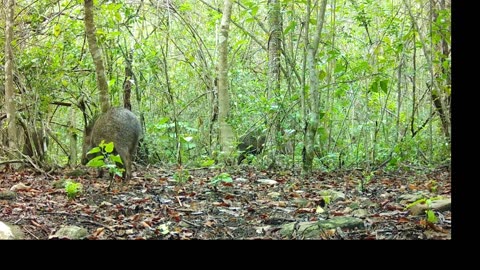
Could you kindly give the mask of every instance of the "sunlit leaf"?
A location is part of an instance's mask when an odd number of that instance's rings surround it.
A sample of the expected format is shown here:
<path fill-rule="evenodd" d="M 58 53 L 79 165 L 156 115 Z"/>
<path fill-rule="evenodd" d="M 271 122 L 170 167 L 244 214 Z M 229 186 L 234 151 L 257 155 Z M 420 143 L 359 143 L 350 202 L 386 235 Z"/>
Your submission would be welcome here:
<path fill-rule="evenodd" d="M 204 167 L 208 167 L 213 165 L 214 163 L 215 165 L 215 160 L 213 159 L 209 159 L 202 161 L 201 166 Z"/>
<path fill-rule="evenodd" d="M 179 5 L 178 10 L 184 12 L 191 11 L 192 9 L 192 8 L 191 4 L 187 2 L 183 2 L 183 3 Z"/>
<path fill-rule="evenodd" d="M 106 164 L 105 163 L 103 159 L 103 156 L 99 156 L 89 161 L 86 165 L 86 166 L 93 167 L 97 168 L 102 166 Z"/>
<path fill-rule="evenodd" d="M 118 155 L 111 155 L 110 158 L 112 161 L 118 163 L 123 164 L 123 162 L 120 156 Z"/>
<path fill-rule="evenodd" d="M 434 211 L 430 210 L 426 210 L 427 220 L 427 221 L 431 223 L 435 223 L 439 220 L 438 219 L 435 214 Z"/>
<path fill-rule="evenodd" d="M 112 142 L 110 142 L 106 144 L 105 147 L 105 152 L 110 153 L 112 153 L 114 149 L 114 143 Z"/>
<path fill-rule="evenodd" d="M 99 147 L 96 147 L 92 148 L 89 152 L 88 150 L 87 154 L 92 154 L 101 152 L 101 148 Z"/>
<path fill-rule="evenodd" d="M 182 138 L 185 142 L 189 142 L 194 139 L 192 138 L 194 137 L 189 136 L 185 137 L 182 137 Z"/>
<path fill-rule="evenodd" d="M 292 20 L 293 21 L 290 21 L 289 25 L 285 28 L 284 33 L 285 35 L 289 33 L 290 31 L 294 30 L 297 25 L 297 22 Z"/>
<path fill-rule="evenodd" d="M 61 31 L 61 26 L 58 24 L 56 24 L 53 29 L 53 33 L 55 37 L 58 37 L 60 35 Z"/>

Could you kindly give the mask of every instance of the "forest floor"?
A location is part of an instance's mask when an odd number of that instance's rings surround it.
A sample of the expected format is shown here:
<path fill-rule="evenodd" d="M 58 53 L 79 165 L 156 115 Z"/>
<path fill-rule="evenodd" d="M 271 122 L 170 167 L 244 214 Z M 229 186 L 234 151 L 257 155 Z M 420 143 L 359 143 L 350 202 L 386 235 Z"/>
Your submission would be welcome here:
<path fill-rule="evenodd" d="M 87 174 L 77 177 L 65 176 L 70 172 L 62 171 L 48 175 L 35 173 L 30 170 L 11 172 L 0 172 L 0 193 L 14 190 L 15 196 L 9 199 L 0 199 L 0 221 L 20 227 L 25 239 L 58 239 L 55 234 L 62 226 L 75 225 L 88 230 L 85 239 L 301 239 L 306 238 L 298 235 L 285 235 L 281 233 L 282 225 L 289 223 L 325 220 L 340 216 L 360 218 L 365 227 L 357 228 L 324 230 L 311 239 L 451 239 L 451 210 L 434 210 L 437 222 L 428 222 L 425 212 L 415 215 L 406 207 L 413 202 L 424 199 L 451 198 L 451 179 L 449 168 L 440 168 L 426 172 L 402 171 L 390 172 L 382 171 L 366 174 L 359 170 L 328 172 L 317 172 L 307 179 L 292 171 L 260 171 L 248 166 L 233 168 L 228 172 L 232 182 L 228 181 L 228 175 L 223 178 L 214 178 L 220 174 L 219 169 L 202 169 L 190 170 L 183 183 L 176 182 L 173 175 L 179 171 L 137 166 L 132 179 L 125 185 L 116 180 L 109 191 L 108 173 L 104 173 L 104 179 L 96 179 L 94 170 L 89 170 Z M 71 179 L 84 185 L 82 192 L 74 199 L 68 199 L 65 189 L 52 184 L 63 179 Z M 361 191 L 361 179 L 364 183 Z"/>

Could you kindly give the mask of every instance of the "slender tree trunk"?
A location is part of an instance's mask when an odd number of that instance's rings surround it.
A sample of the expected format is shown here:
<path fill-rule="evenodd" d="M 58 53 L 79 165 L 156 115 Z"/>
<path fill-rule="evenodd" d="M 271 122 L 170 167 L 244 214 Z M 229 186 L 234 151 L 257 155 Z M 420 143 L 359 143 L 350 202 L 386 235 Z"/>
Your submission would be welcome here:
<path fill-rule="evenodd" d="M 317 22 L 315 35 L 312 41 L 309 40 L 307 54 L 307 69 L 309 73 L 309 90 L 310 98 L 307 98 L 307 106 L 306 125 L 304 139 L 304 149 L 302 169 L 304 174 L 307 174 L 311 172 L 315 153 L 314 145 L 315 147 L 316 132 L 319 126 L 320 110 L 321 106 L 320 101 L 319 84 L 318 80 L 319 76 L 319 72 L 316 68 L 316 61 L 315 57 L 317 53 L 324 21 L 327 0 L 322 0 L 320 7 L 320 11 L 317 12 Z"/>
<path fill-rule="evenodd" d="M 231 157 L 231 154 L 234 148 L 233 145 L 234 137 L 232 128 L 228 122 L 228 117 L 230 109 L 230 100 L 228 88 L 228 43 L 229 25 L 232 7 L 232 0 L 225 0 L 224 3 L 223 13 L 220 27 L 219 44 L 218 78 L 219 122 L 219 128 L 220 126 L 219 134 L 221 150 L 226 157 Z"/>
<path fill-rule="evenodd" d="M 69 146 L 70 150 L 69 163 L 70 167 L 75 167 L 77 164 L 77 133 L 74 131 L 76 130 L 75 125 L 76 119 L 75 114 L 75 110 L 72 106 L 68 109 L 70 110 L 69 129 L 69 141 L 70 145 Z"/>
<path fill-rule="evenodd" d="M 8 126 L 7 131 L 8 136 L 7 137 L 8 145 L 10 149 L 16 149 L 17 143 L 18 145 L 17 138 L 16 115 L 15 94 L 13 80 L 13 68 L 14 58 L 12 45 L 13 41 L 14 12 L 15 2 L 14 0 L 6 0 L 6 18 L 5 41 L 5 105 L 6 109 L 7 121 Z M 11 154 L 15 153 L 14 151 L 10 151 Z M 13 159 L 16 156 L 12 156 Z"/>
<path fill-rule="evenodd" d="M 276 97 L 280 89 L 281 77 L 281 67 L 280 63 L 281 49 L 281 23 L 282 25 L 280 10 L 280 0 L 271 0 L 269 3 L 269 10 L 268 14 L 270 27 L 270 34 L 268 42 L 268 54 L 269 58 L 268 67 L 268 87 L 267 96 L 269 100 L 276 100 L 274 106 L 278 104 Z M 270 121 L 269 125 L 270 131 L 269 141 L 271 146 L 277 146 L 271 148 L 270 155 L 271 163 L 270 167 L 274 167 L 276 158 L 276 150 L 278 150 L 280 146 L 279 139 L 280 124 L 279 119 L 279 109 L 273 111 L 270 117 Z"/>
<path fill-rule="evenodd" d="M 182 155 L 182 141 L 180 138 L 180 130 L 178 122 L 178 116 L 175 96 L 171 86 L 168 66 L 167 57 L 169 54 L 169 42 L 170 38 L 168 36 L 165 40 L 165 46 L 161 48 L 163 68 L 166 83 L 167 93 L 168 93 L 167 98 L 172 108 L 173 112 L 173 116 L 174 130 L 176 142 L 176 153 L 177 165 L 181 166 L 183 162 Z"/>
<path fill-rule="evenodd" d="M 442 129 L 447 140 L 450 140 L 450 129 L 451 125 L 450 114 L 450 99 L 451 95 L 447 89 L 451 87 L 451 70 L 444 65 L 447 61 L 450 51 L 447 39 L 447 35 L 440 30 L 437 29 L 438 33 L 431 33 L 433 34 L 441 36 L 441 40 L 436 44 L 434 44 L 436 51 L 440 52 L 438 57 L 438 61 L 435 61 L 434 68 L 436 80 L 438 81 L 437 86 L 443 86 L 436 89 L 439 91 L 432 91 L 431 93 L 432 99 L 442 122 Z M 431 1 L 432 11 L 433 14 L 432 23 L 435 24 L 440 12 L 450 8 L 450 1 L 442 0 L 438 1 L 439 6 L 437 8 L 435 1 Z"/>
<path fill-rule="evenodd" d="M 126 53 L 125 66 L 125 77 L 123 85 L 124 93 L 124 108 L 131 110 L 132 106 L 131 105 L 131 93 L 133 76 L 132 65 L 132 53 L 133 52 L 129 51 Z"/>
<path fill-rule="evenodd" d="M 450 140 L 450 133 L 451 123 L 449 113 L 448 115 L 449 109 L 445 110 L 445 99 L 450 100 L 450 93 L 446 93 L 445 87 L 441 87 L 436 77 L 437 75 L 440 77 L 446 75 L 448 79 L 450 76 L 450 70 L 447 74 L 441 74 L 443 62 L 447 57 L 448 55 L 443 55 L 438 59 L 434 59 L 435 55 L 431 52 L 435 45 L 435 50 L 444 51 L 444 50 L 441 46 L 441 44 L 446 44 L 446 39 L 444 33 L 434 33 L 432 28 L 430 29 L 431 35 L 441 35 L 442 37 L 440 44 L 440 49 L 438 44 L 430 44 L 430 47 L 427 46 L 427 40 L 424 36 L 421 28 L 420 28 L 412 11 L 409 1 L 403 0 L 404 3 L 411 18 L 419 37 L 419 40 L 422 44 L 423 51 L 430 70 L 431 81 L 430 85 L 428 85 L 434 107 L 440 118 L 442 126 L 442 130 L 447 140 Z M 431 0 L 430 5 L 432 18 L 431 19 L 432 23 L 435 22 L 438 15 L 438 10 L 436 10 L 435 3 Z M 446 3 L 442 0 L 441 7 L 450 7 L 450 2 Z M 445 51 L 450 52 L 447 47 Z"/>
<path fill-rule="evenodd" d="M 107 79 L 105 73 L 105 68 L 102 56 L 102 52 L 98 46 L 95 34 L 96 34 L 96 30 L 94 22 L 93 5 L 93 0 L 85 0 L 84 3 L 85 20 L 84 18 L 85 25 L 85 29 L 90 52 L 92 56 L 95 66 L 97 83 L 99 91 L 101 109 L 104 114 L 110 107 Z"/>

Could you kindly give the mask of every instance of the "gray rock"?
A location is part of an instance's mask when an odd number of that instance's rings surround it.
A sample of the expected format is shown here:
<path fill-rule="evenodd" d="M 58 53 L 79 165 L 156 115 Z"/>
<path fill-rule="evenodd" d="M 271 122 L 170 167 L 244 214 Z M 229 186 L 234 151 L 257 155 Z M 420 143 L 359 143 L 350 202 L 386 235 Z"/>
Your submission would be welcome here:
<path fill-rule="evenodd" d="M 424 193 L 418 192 L 414 194 L 404 194 L 399 196 L 397 200 L 398 201 L 404 203 L 411 203 L 423 198 L 426 196 Z"/>
<path fill-rule="evenodd" d="M 16 197 L 16 192 L 12 191 L 0 191 L 0 200 L 14 200 Z"/>
<path fill-rule="evenodd" d="M 275 185 L 279 183 L 278 182 L 274 180 L 268 179 L 258 179 L 257 182 L 263 184 L 271 185 Z"/>
<path fill-rule="evenodd" d="M 423 215 L 427 209 L 435 210 L 440 211 L 450 211 L 451 209 L 451 198 L 446 198 L 448 199 L 434 200 L 431 203 L 431 205 L 421 204 L 420 203 L 413 206 L 409 209 L 410 213 L 413 215 Z"/>
<path fill-rule="evenodd" d="M 339 191 L 333 190 L 324 190 L 319 193 L 323 196 L 331 196 L 331 202 L 344 200 L 345 198 L 345 194 Z"/>
<path fill-rule="evenodd" d="M 0 240 L 6 240 L 23 239 L 24 237 L 24 235 L 20 228 L 18 226 L 10 225 L 0 221 Z"/>
<path fill-rule="evenodd" d="M 353 211 L 352 214 L 355 217 L 362 218 L 368 216 L 368 211 L 364 209 L 357 209 Z"/>
<path fill-rule="evenodd" d="M 321 238 L 322 233 L 323 234 L 324 230 L 340 228 L 344 229 L 345 228 L 352 229 L 356 228 L 363 229 L 364 225 L 363 220 L 357 218 L 351 217 L 334 217 L 333 219 L 311 222 L 294 222 L 283 225 L 280 234 L 284 237 L 289 238 L 295 236 L 296 238 L 315 239 Z"/>
<path fill-rule="evenodd" d="M 49 237 L 49 239 L 64 239 L 77 240 L 85 238 L 88 234 L 88 231 L 84 228 L 76 226 L 65 226 L 61 228 L 54 234 L 55 235 Z"/>

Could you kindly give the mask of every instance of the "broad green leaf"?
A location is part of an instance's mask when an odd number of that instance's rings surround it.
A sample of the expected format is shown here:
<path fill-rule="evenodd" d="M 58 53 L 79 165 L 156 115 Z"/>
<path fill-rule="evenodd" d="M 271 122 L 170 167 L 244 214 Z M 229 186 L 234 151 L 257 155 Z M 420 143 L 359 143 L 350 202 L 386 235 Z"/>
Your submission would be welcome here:
<path fill-rule="evenodd" d="M 167 117 L 164 117 L 160 118 L 157 124 L 160 125 L 167 123 L 169 120 L 169 118 Z"/>
<path fill-rule="evenodd" d="M 90 154 L 98 153 L 102 151 L 101 150 L 100 147 L 94 147 L 96 148 L 92 148 L 89 152 L 88 150 L 87 155 Z"/>
<path fill-rule="evenodd" d="M 252 6 L 250 10 L 250 12 L 252 16 L 256 16 L 257 12 L 258 12 L 259 6 L 257 5 L 253 6 Z"/>
<path fill-rule="evenodd" d="M 431 223 L 435 223 L 439 220 L 438 219 L 435 215 L 434 211 L 433 211 L 429 209 L 430 210 L 426 210 L 427 220 L 427 221 Z"/>
<path fill-rule="evenodd" d="M 319 76 L 319 80 L 322 80 L 326 77 L 327 73 L 322 69 L 321 71 L 320 69 Z"/>
<path fill-rule="evenodd" d="M 99 157 L 93 159 L 89 161 L 86 165 L 90 167 L 94 167 L 96 168 L 101 167 L 105 165 L 105 163 L 103 159 L 103 156 L 99 156 Z M 96 159 L 99 158 L 101 159 Z"/>
<path fill-rule="evenodd" d="M 388 81 L 386 78 L 385 80 L 381 80 L 380 82 L 380 86 L 381 90 L 385 93 L 387 93 L 388 89 Z"/>
<path fill-rule="evenodd" d="M 61 31 L 61 26 L 57 24 L 56 24 L 53 29 L 53 33 L 55 37 L 58 37 L 60 35 Z"/>
<path fill-rule="evenodd" d="M 335 66 L 334 72 L 336 73 L 343 72 L 345 70 L 345 66 L 344 66 L 343 62 L 338 61 Z"/>
<path fill-rule="evenodd" d="M 105 147 L 105 151 L 108 153 L 112 153 L 114 149 L 114 143 L 112 142 L 110 142 L 106 144 Z"/>
<path fill-rule="evenodd" d="M 113 77 L 112 79 L 108 81 L 108 87 L 111 88 L 114 84 L 115 86 L 116 81 L 115 77 L 114 79 Z"/>
<path fill-rule="evenodd" d="M 379 92 L 378 91 L 378 81 L 374 81 L 370 86 L 370 87 L 369 91 L 375 93 Z"/>
<path fill-rule="evenodd" d="M 291 31 L 295 29 L 297 25 L 297 22 L 295 21 L 290 21 L 289 25 L 285 28 L 284 33 L 285 35 L 289 33 Z"/>
<path fill-rule="evenodd" d="M 233 182 L 233 179 L 230 177 L 227 177 L 220 179 L 224 182 L 229 183 Z"/>
<path fill-rule="evenodd" d="M 120 156 L 118 155 L 111 155 L 110 158 L 112 161 L 118 163 L 123 164 L 123 162 Z"/>
<path fill-rule="evenodd" d="M 327 205 L 330 204 L 331 200 L 331 196 L 323 196 L 323 198 L 325 202 Z"/>

